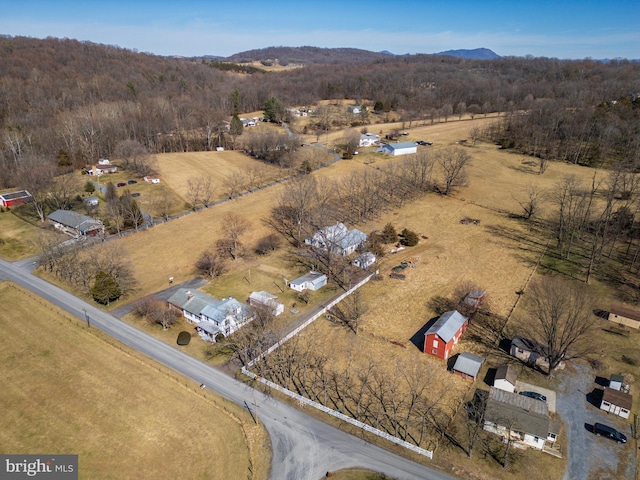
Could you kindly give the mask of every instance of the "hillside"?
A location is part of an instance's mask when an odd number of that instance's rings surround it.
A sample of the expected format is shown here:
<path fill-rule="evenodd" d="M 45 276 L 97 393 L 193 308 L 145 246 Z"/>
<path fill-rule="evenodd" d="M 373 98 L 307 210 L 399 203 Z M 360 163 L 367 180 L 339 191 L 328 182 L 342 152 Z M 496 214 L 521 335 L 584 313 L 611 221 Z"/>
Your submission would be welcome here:
<path fill-rule="evenodd" d="M 322 48 L 309 46 L 295 47 L 291 47 L 277 46 L 251 50 L 240 52 L 226 58 L 225 61 L 244 63 L 255 61 L 273 61 L 277 60 L 280 65 L 286 65 L 291 63 L 308 64 L 331 64 L 354 63 L 366 63 L 384 58 L 388 58 L 390 54 L 379 52 L 373 52 L 365 50 L 353 48 Z"/>
<path fill-rule="evenodd" d="M 482 60 L 492 60 L 497 59 L 502 57 L 491 50 L 486 48 L 478 48 L 469 50 L 467 49 L 449 50 L 437 53 L 437 55 L 444 55 L 456 57 L 460 58 Z"/>

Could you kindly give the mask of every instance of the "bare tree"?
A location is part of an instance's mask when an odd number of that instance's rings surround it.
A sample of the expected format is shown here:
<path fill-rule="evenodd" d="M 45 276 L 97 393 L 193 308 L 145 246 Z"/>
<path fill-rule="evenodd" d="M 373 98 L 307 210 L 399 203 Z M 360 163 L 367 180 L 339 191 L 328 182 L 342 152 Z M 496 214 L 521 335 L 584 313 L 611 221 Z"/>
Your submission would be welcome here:
<path fill-rule="evenodd" d="M 127 139 L 121 141 L 116 144 L 114 151 L 115 156 L 119 159 L 120 165 L 123 169 L 142 177 L 154 174 L 157 170 L 155 157 L 151 155 L 146 147 L 140 143 L 134 140 Z"/>
<path fill-rule="evenodd" d="M 594 302 L 588 289 L 584 284 L 574 284 L 557 276 L 545 276 L 533 281 L 525 297 L 525 305 L 527 320 L 526 328 L 528 335 L 545 346 L 548 363 L 548 374 L 550 378 L 560 363 L 582 358 L 593 349 L 593 343 L 587 343 L 589 334 L 597 319 L 593 313 Z"/>
<path fill-rule="evenodd" d="M 546 193 L 542 190 L 540 190 L 538 186 L 533 184 L 529 184 L 525 193 L 526 197 L 525 199 L 516 199 L 523 211 L 523 218 L 527 220 L 531 219 L 538 211 L 545 199 Z"/>
<path fill-rule="evenodd" d="M 450 147 L 438 152 L 437 161 L 440 167 L 442 176 L 442 181 L 444 185 L 440 192 L 444 195 L 448 195 L 454 187 L 465 185 L 467 178 L 466 171 L 466 167 L 471 161 L 471 156 L 465 151 L 458 147 Z"/>
<path fill-rule="evenodd" d="M 226 266 L 226 261 L 216 251 L 206 250 L 200 255 L 195 264 L 196 269 L 202 274 L 210 278 L 214 278 L 224 273 Z"/>
<path fill-rule="evenodd" d="M 244 217 L 234 212 L 227 212 L 222 219 L 221 230 L 227 235 L 223 239 L 226 245 L 226 249 L 232 259 L 235 260 L 241 256 L 242 256 L 242 245 L 240 238 L 244 232 L 248 229 L 249 223 Z"/>
<path fill-rule="evenodd" d="M 330 315 L 337 321 L 357 335 L 359 326 L 362 319 L 368 309 L 368 307 L 360 292 L 357 290 L 348 296 L 335 306 L 329 311 Z"/>

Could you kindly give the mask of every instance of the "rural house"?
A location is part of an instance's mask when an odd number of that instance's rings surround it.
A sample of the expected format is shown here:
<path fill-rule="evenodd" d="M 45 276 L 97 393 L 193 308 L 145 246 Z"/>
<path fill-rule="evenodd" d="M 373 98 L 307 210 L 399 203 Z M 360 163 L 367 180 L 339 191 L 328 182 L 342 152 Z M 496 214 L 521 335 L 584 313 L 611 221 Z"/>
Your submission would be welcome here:
<path fill-rule="evenodd" d="M 370 133 L 360 134 L 359 145 L 359 147 L 368 147 L 373 146 L 378 144 L 380 140 L 380 136 L 376 134 Z"/>
<path fill-rule="evenodd" d="M 248 322 L 253 319 L 253 314 L 248 306 L 231 297 L 220 300 L 196 290 L 192 291 L 184 288 L 180 288 L 170 296 L 167 301 L 170 308 L 175 308 L 181 311 L 183 316 L 191 323 L 195 323 L 198 332 L 204 340 L 215 341 L 217 335 L 227 336 L 234 332 Z"/>
<path fill-rule="evenodd" d="M 640 312 L 624 307 L 620 305 L 612 305 L 608 317 L 609 321 L 636 329 L 640 329 Z"/>
<path fill-rule="evenodd" d="M 629 418 L 631 407 L 632 409 L 632 395 L 616 389 L 605 387 L 600 409 L 626 419 Z"/>
<path fill-rule="evenodd" d="M 484 416 L 484 430 L 505 437 L 509 436 L 515 442 L 523 446 L 528 446 L 543 451 L 546 442 L 555 442 L 559 433 L 559 422 L 554 421 L 549 418 L 547 404 L 537 400 L 511 392 L 491 387 L 487 401 Z"/>
<path fill-rule="evenodd" d="M 352 263 L 356 266 L 362 269 L 366 269 L 375 263 L 376 257 L 373 253 L 369 252 L 365 252 L 357 257 Z"/>
<path fill-rule="evenodd" d="M 269 308 L 271 312 L 274 316 L 278 316 L 284 312 L 285 306 L 281 303 L 276 302 L 277 298 L 278 297 L 265 291 L 258 291 L 256 292 L 252 292 L 249 297 L 249 305 L 256 307 L 265 307 Z"/>
<path fill-rule="evenodd" d="M 0 194 L 0 206 L 5 207 L 11 207 L 31 202 L 32 198 L 31 194 L 25 190 L 21 190 L 8 193 Z"/>
<path fill-rule="evenodd" d="M 183 316 L 191 323 L 199 323 L 202 319 L 202 310 L 209 304 L 217 302 L 215 298 L 196 290 L 192 291 L 185 288 L 181 288 L 171 295 L 167 301 L 170 307 L 176 308 L 181 311 Z"/>
<path fill-rule="evenodd" d="M 498 389 L 510 392 L 515 392 L 515 388 L 517 379 L 517 374 L 516 369 L 509 365 L 503 365 L 498 367 L 494 378 L 494 387 Z"/>
<path fill-rule="evenodd" d="M 484 358 L 467 352 L 462 352 L 457 358 L 453 368 L 453 373 L 467 379 L 474 380 L 476 379 L 484 361 Z"/>
<path fill-rule="evenodd" d="M 318 231 L 311 237 L 305 239 L 305 243 L 310 245 L 342 256 L 346 256 L 351 254 L 364 245 L 367 239 L 367 235 L 363 232 L 357 229 L 350 230 L 343 224 L 339 222 L 334 225 L 326 227 Z"/>
<path fill-rule="evenodd" d="M 80 214 L 76 212 L 67 210 L 57 210 L 48 215 L 48 219 L 52 222 L 55 228 L 67 234 L 75 237 L 84 236 L 95 236 L 104 234 L 104 225 L 100 220 Z"/>
<path fill-rule="evenodd" d="M 441 359 L 446 360 L 454 347 L 468 326 L 468 319 L 456 310 L 443 313 L 434 324 L 427 330 L 425 334 L 424 353 L 429 354 Z"/>
<path fill-rule="evenodd" d="M 218 335 L 228 336 L 243 326 L 254 318 L 253 312 L 244 304 L 232 297 L 229 297 L 219 301 L 214 298 L 214 302 L 208 304 L 201 310 L 201 321 L 196 325 L 196 329 L 204 340 L 215 342 Z"/>
<path fill-rule="evenodd" d="M 93 176 L 97 176 L 105 174 L 112 174 L 117 172 L 117 167 L 111 164 L 108 159 L 100 159 L 97 164 L 86 168 L 84 170 L 88 175 Z"/>
<path fill-rule="evenodd" d="M 547 356 L 547 348 L 530 339 L 516 335 L 512 340 L 510 350 L 510 354 L 527 364 L 548 368 L 549 363 Z"/>
<path fill-rule="evenodd" d="M 309 290 L 315 291 L 319 289 L 327 284 L 327 276 L 318 272 L 310 271 L 310 272 L 294 280 L 289 283 L 290 288 L 296 291 L 301 292 L 308 289 Z"/>
<path fill-rule="evenodd" d="M 411 154 L 417 153 L 417 147 L 416 143 L 412 142 L 400 142 L 393 144 L 384 144 L 382 147 L 382 152 L 389 155 L 396 156 Z"/>

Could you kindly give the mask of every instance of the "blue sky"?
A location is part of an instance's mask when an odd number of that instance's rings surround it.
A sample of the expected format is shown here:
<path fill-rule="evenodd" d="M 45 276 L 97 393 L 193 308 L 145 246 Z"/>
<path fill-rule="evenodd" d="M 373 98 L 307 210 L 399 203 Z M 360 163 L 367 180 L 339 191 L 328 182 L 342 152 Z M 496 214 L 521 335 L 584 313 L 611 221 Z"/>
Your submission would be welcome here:
<path fill-rule="evenodd" d="M 453 49 L 489 48 L 503 56 L 533 55 L 560 58 L 640 58 L 640 1 L 617 0 L 601 1 L 583 0 L 557 1 L 423 0 L 356 1 L 342 0 L 307 1 L 201 0 L 113 0 L 109 1 L 53 0 L 0 0 L 0 34 L 44 38 L 48 36 L 92 41 L 162 55 L 228 55 L 250 49 L 277 46 L 353 47 L 374 51 L 387 50 L 397 54 L 433 53 Z"/>

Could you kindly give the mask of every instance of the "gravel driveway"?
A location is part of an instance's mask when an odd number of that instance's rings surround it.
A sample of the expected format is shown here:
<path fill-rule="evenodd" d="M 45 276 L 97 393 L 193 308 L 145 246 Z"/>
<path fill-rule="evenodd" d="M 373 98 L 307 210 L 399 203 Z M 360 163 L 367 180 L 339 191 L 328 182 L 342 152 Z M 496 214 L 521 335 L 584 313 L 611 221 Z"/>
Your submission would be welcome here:
<path fill-rule="evenodd" d="M 564 434 L 568 437 L 568 445 L 566 455 L 568 459 L 567 471 L 564 476 L 564 480 L 598 479 L 605 480 L 633 479 L 635 470 L 635 442 L 631 435 L 630 425 L 627 420 L 605 413 L 587 401 L 587 394 L 600 387 L 594 383 L 595 374 L 588 365 L 576 365 L 572 368 L 568 367 L 562 374 L 562 384 L 558 387 L 557 398 L 557 409 L 565 428 Z M 588 430 L 596 422 L 607 424 L 624 433 L 630 441 L 626 444 L 618 444 L 611 440 L 596 436 Z"/>

